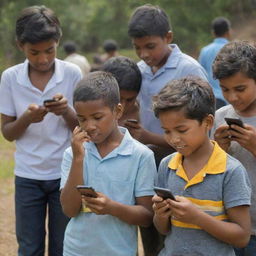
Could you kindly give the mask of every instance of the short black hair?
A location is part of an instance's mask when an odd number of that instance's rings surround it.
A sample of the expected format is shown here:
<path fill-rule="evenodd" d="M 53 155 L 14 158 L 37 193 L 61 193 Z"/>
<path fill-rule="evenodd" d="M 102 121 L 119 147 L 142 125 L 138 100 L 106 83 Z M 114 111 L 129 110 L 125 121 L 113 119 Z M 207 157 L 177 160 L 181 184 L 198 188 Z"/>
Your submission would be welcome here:
<path fill-rule="evenodd" d="M 159 92 L 159 94 L 153 97 L 153 109 L 156 116 L 158 118 L 160 113 L 168 111 L 176 111 L 183 110 L 186 117 L 190 119 L 197 120 L 201 123 L 205 117 L 210 114 L 214 115 L 215 111 L 215 98 L 211 87 L 208 82 L 198 77 L 188 77 L 168 82 L 166 86 Z"/>
<path fill-rule="evenodd" d="M 129 22 L 128 27 L 128 35 L 132 38 L 140 38 L 146 36 L 157 36 L 164 37 L 171 29 L 169 19 L 165 11 L 158 6 L 154 6 L 149 4 L 146 4 L 135 9 L 135 10 Z"/>
<path fill-rule="evenodd" d="M 224 35 L 229 31 L 231 27 L 231 23 L 230 22 L 227 18 L 223 17 L 216 17 L 212 22 L 212 29 L 214 33 L 217 37 L 220 37 Z"/>
<path fill-rule="evenodd" d="M 107 39 L 109 40 L 105 40 L 103 43 L 103 48 L 106 52 L 110 52 L 115 51 L 118 49 L 118 46 L 116 41 L 112 39 Z"/>
<path fill-rule="evenodd" d="M 26 8 L 22 10 L 16 22 L 16 38 L 19 42 L 23 44 L 27 42 L 34 44 L 39 42 L 46 41 L 52 39 L 58 41 L 62 35 L 62 33 L 59 20 L 52 10 L 44 6 L 32 6 Z"/>
<path fill-rule="evenodd" d="M 64 51 L 68 54 L 71 54 L 76 52 L 77 50 L 77 46 L 75 42 L 73 41 L 66 41 L 65 43 L 64 41 L 63 47 Z"/>
<path fill-rule="evenodd" d="M 251 43 L 247 41 L 234 41 L 225 45 L 220 51 L 216 57 L 213 63 L 213 74 L 214 78 L 219 79 L 223 79 L 231 76 L 239 72 L 241 72 L 249 78 L 256 80 L 256 50 L 255 46 Z"/>
<path fill-rule="evenodd" d="M 127 57 L 121 56 L 117 56 L 119 57 L 113 57 L 106 61 L 103 65 L 102 70 L 108 72 L 110 72 L 116 79 L 118 83 L 120 90 L 135 91 L 139 93 L 141 85 L 142 78 L 141 73 L 137 65 L 134 61 Z"/>
<path fill-rule="evenodd" d="M 80 101 L 84 102 L 98 100 L 103 100 L 106 105 L 112 109 L 120 102 L 120 97 L 118 84 L 116 80 L 112 74 L 107 72 L 101 71 L 90 72 L 83 80 L 81 80 L 78 84 L 74 92 L 73 97 L 73 103 Z"/>

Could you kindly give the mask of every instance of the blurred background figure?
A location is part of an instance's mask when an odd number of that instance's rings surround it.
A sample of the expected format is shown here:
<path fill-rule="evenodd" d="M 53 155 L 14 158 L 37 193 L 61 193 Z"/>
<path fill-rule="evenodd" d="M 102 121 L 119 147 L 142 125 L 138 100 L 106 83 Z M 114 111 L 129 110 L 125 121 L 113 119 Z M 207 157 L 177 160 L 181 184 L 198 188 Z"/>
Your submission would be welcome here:
<path fill-rule="evenodd" d="M 108 60 L 108 59 L 112 57 L 116 57 L 119 56 L 118 49 L 118 45 L 116 41 L 111 39 L 107 39 L 109 40 L 105 40 L 103 44 L 103 48 L 105 53 L 101 55 L 101 60 L 103 63 Z"/>
<path fill-rule="evenodd" d="M 202 49 L 199 56 L 199 61 L 206 71 L 208 75 L 208 80 L 213 89 L 214 94 L 216 98 L 216 109 L 226 105 L 226 102 L 222 94 L 221 87 L 220 89 L 219 81 L 213 78 L 212 68 L 212 64 L 216 56 L 220 50 L 224 45 L 228 43 L 231 38 L 231 24 L 229 20 L 227 18 L 223 17 L 216 17 L 212 22 L 212 33 L 215 39 L 214 38 L 213 42 L 206 46 L 202 48 Z"/>
<path fill-rule="evenodd" d="M 81 69 L 83 76 L 84 76 L 90 72 L 91 68 L 91 67 L 88 61 L 85 56 L 82 55 L 77 53 L 77 46 L 75 42 L 73 41 L 68 41 L 63 44 L 63 48 L 67 56 L 64 60 L 65 61 L 73 63 L 77 65 Z"/>

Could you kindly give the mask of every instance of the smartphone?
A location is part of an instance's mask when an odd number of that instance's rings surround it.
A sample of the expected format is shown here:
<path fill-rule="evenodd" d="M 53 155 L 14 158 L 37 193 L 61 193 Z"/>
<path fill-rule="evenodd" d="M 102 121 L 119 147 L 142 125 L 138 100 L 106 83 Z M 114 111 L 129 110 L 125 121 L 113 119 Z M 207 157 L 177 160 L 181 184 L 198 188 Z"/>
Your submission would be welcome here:
<path fill-rule="evenodd" d="M 165 188 L 158 187 L 154 187 L 154 190 L 158 196 L 162 197 L 165 201 L 165 199 L 170 199 L 176 201 L 175 197 L 174 196 L 170 190 Z"/>
<path fill-rule="evenodd" d="M 134 119 L 127 119 L 127 122 L 131 122 L 137 124 L 138 124 L 138 120 Z"/>
<path fill-rule="evenodd" d="M 233 125 L 231 124 L 237 125 L 241 127 L 244 127 L 242 120 L 238 118 L 225 118 L 226 123 L 230 126 Z"/>
<path fill-rule="evenodd" d="M 93 187 L 82 185 L 77 185 L 76 187 L 81 194 L 86 196 L 89 197 L 97 198 L 97 192 L 95 191 Z"/>
<path fill-rule="evenodd" d="M 46 103 L 50 103 L 58 101 L 55 99 L 47 99 L 43 101 L 44 106 Z"/>

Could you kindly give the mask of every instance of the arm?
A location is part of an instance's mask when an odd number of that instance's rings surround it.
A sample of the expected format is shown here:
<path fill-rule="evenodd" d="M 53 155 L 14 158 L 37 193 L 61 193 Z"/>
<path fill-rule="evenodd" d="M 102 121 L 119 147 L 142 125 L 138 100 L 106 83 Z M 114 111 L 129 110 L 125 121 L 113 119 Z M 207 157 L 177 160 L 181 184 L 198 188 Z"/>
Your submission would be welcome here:
<path fill-rule="evenodd" d="M 187 199 L 183 197 L 177 196 L 176 199 L 178 202 L 171 200 L 167 200 L 170 205 L 173 215 L 175 219 L 183 222 L 191 223 L 200 227 L 208 233 L 218 239 L 233 246 L 238 247 L 244 247 L 248 243 L 250 236 L 250 221 L 249 206 L 245 205 L 239 206 L 234 207 L 227 210 L 228 220 L 229 218 L 230 222 L 221 221 L 206 213 L 197 207 L 191 202 Z"/>
<path fill-rule="evenodd" d="M 62 116 L 70 130 L 73 131 L 74 129 L 78 124 L 78 123 L 75 112 L 68 104 L 68 102 L 66 98 L 61 94 L 57 94 L 52 98 L 57 100 L 54 102 L 44 104 L 48 111 L 53 113 L 56 115 Z"/>
<path fill-rule="evenodd" d="M 152 197 L 150 196 L 136 197 L 136 205 L 128 205 L 120 203 L 110 199 L 102 193 L 98 192 L 98 197 L 96 198 L 84 197 L 86 204 L 94 213 L 99 214 L 108 214 L 114 216 L 123 221 L 131 225 L 137 225 L 147 227 L 152 223 L 153 214 L 152 209 Z"/>
<path fill-rule="evenodd" d="M 88 136 L 80 127 L 76 127 L 73 132 L 73 136 L 71 142 L 73 154 L 73 158 L 68 178 L 66 183 L 64 187 L 61 191 L 60 199 L 63 211 L 68 217 L 72 217 L 76 216 L 79 212 L 81 207 L 81 196 L 80 192 L 76 188 L 77 184 L 78 185 L 84 184 L 83 175 L 83 164 L 85 152 L 84 151 L 83 142 L 88 141 Z"/>
<path fill-rule="evenodd" d="M 4 138 L 8 140 L 9 141 L 17 140 L 18 139 L 23 135 L 30 124 L 40 122 L 44 119 L 44 117 L 47 113 L 47 111 L 45 107 L 39 106 L 35 104 L 30 104 L 27 110 L 17 119 L 17 118 L 13 116 L 9 116 L 2 114 L 1 115 L 1 128 Z"/>

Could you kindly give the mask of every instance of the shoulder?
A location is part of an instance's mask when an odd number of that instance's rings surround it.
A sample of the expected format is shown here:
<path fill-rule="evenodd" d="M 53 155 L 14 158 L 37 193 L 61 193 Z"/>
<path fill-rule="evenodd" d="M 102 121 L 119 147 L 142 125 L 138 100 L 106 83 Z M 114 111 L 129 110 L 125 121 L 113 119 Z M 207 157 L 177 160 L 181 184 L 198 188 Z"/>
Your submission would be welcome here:
<path fill-rule="evenodd" d="M 3 71 L 2 75 L 1 76 L 1 77 L 12 76 L 16 76 L 19 72 L 19 71 L 23 69 L 25 65 L 24 63 L 21 63 L 10 67 Z"/>
<path fill-rule="evenodd" d="M 133 151 L 132 154 L 135 155 L 139 156 L 150 157 L 154 155 L 153 151 L 147 147 L 147 146 L 133 138 L 132 137 L 130 143 L 131 143 L 133 147 Z"/>
<path fill-rule="evenodd" d="M 232 106 L 232 105 L 229 104 L 229 105 L 224 106 L 219 109 L 215 112 L 215 123 L 220 123 L 224 121 L 224 117 L 235 117 L 236 115 L 236 114 Z"/>

